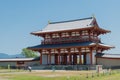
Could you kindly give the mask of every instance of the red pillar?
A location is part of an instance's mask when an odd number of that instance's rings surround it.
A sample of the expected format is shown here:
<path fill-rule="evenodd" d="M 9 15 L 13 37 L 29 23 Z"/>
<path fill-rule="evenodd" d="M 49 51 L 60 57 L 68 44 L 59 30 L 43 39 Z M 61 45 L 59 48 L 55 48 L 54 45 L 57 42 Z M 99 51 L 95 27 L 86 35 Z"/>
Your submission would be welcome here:
<path fill-rule="evenodd" d="M 48 53 L 47 55 L 47 65 L 48 63 Z"/>
<path fill-rule="evenodd" d="M 73 54 L 73 64 L 76 65 L 77 63 L 77 55 L 75 54 Z"/>
<path fill-rule="evenodd" d="M 90 50 L 90 64 L 92 65 L 93 64 L 92 53 L 92 47 Z"/>
<path fill-rule="evenodd" d="M 65 65 L 67 64 L 67 54 L 64 55 Z"/>
<path fill-rule="evenodd" d="M 58 64 L 58 54 L 55 54 L 55 65 Z"/>
<path fill-rule="evenodd" d="M 42 51 L 41 50 L 39 51 L 40 55 L 40 64 L 42 64 Z"/>
<path fill-rule="evenodd" d="M 84 65 L 86 65 L 86 53 L 84 53 Z"/>
<path fill-rule="evenodd" d="M 91 31 L 89 29 L 88 33 L 89 37 L 89 41 L 91 41 Z"/>
<path fill-rule="evenodd" d="M 58 50 L 58 65 L 60 65 L 60 50 Z"/>
<path fill-rule="evenodd" d="M 40 60 L 40 64 L 42 64 L 42 54 L 41 52 Z"/>
<path fill-rule="evenodd" d="M 61 55 L 61 64 L 63 64 L 63 55 Z"/>
<path fill-rule="evenodd" d="M 75 54 L 75 64 L 77 64 L 77 54 Z"/>
<path fill-rule="evenodd" d="M 69 59 L 68 60 L 68 64 L 71 64 L 72 63 L 71 60 L 72 62 L 71 57 L 70 49 L 68 49 Z"/>
<path fill-rule="evenodd" d="M 51 65 L 51 50 L 49 50 L 49 65 Z"/>
<path fill-rule="evenodd" d="M 79 52 L 79 62 L 80 66 L 82 63 L 82 59 L 81 54 L 82 56 L 81 49 L 80 47 Z"/>
<path fill-rule="evenodd" d="M 75 54 L 73 54 L 73 65 L 75 65 Z"/>

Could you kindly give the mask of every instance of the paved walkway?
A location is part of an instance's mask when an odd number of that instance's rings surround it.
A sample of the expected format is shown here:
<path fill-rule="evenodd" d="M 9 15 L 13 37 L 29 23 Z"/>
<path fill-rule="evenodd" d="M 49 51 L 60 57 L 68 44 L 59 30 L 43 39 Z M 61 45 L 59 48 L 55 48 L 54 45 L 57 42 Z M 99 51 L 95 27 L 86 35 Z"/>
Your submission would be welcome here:
<path fill-rule="evenodd" d="M 8 80 L 10 79 L 5 79 L 0 77 L 0 80 Z"/>

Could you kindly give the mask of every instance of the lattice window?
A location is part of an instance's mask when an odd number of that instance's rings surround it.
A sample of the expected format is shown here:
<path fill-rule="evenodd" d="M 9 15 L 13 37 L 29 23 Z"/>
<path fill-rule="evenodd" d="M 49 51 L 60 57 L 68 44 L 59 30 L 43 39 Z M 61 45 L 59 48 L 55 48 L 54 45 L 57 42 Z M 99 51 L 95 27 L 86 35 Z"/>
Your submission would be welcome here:
<path fill-rule="evenodd" d="M 89 52 L 91 50 L 87 47 L 85 48 L 81 48 L 81 51 L 84 52 Z"/>
<path fill-rule="evenodd" d="M 75 52 L 79 52 L 79 51 L 76 47 L 75 50 L 74 48 Z"/>
<path fill-rule="evenodd" d="M 80 33 L 78 32 L 72 32 L 71 36 L 80 36 Z"/>
<path fill-rule="evenodd" d="M 66 33 L 62 33 L 61 36 L 62 37 L 69 37 L 69 33 L 65 32 Z"/>
<path fill-rule="evenodd" d="M 58 38 L 59 36 L 59 34 L 58 33 L 54 33 L 53 35 L 52 33 L 52 38 Z"/>
<path fill-rule="evenodd" d="M 90 32 L 90 35 L 93 35 L 93 32 Z"/>
<path fill-rule="evenodd" d="M 49 53 L 47 50 L 43 49 L 42 52 L 43 53 Z"/>
<path fill-rule="evenodd" d="M 82 31 L 82 35 L 88 35 L 88 31 Z"/>
<path fill-rule="evenodd" d="M 60 49 L 61 53 L 68 53 L 68 50 L 66 49 Z"/>
<path fill-rule="evenodd" d="M 47 33 L 45 36 L 46 39 L 49 39 L 50 37 L 49 33 L 48 35 Z"/>

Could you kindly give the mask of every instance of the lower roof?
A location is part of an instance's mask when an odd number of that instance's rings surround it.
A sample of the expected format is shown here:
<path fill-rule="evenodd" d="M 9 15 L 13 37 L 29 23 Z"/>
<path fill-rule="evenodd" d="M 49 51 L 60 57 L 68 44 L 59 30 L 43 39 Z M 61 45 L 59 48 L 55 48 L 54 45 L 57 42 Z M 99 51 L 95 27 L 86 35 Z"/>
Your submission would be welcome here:
<path fill-rule="evenodd" d="M 90 42 L 78 42 L 70 43 L 56 44 L 44 44 L 43 46 L 43 44 L 30 47 L 27 48 L 30 49 L 45 49 L 58 48 L 63 48 L 76 47 L 83 47 L 92 46 L 96 46 L 96 44 L 99 48 L 99 46 L 109 48 L 113 48 L 113 46 L 102 44 L 104 43 L 95 43 L 88 41 Z"/>

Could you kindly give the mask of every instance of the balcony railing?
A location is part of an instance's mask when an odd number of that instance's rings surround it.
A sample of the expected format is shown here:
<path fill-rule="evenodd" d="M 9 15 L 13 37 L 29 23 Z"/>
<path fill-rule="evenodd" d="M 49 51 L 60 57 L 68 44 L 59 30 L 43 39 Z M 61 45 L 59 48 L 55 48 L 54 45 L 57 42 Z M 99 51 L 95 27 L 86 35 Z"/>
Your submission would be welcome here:
<path fill-rule="evenodd" d="M 76 37 L 67 37 L 59 38 L 49 39 L 43 40 L 42 39 L 41 44 L 56 44 L 65 43 L 78 42 L 84 42 L 89 41 L 96 42 L 100 42 L 100 39 L 98 38 L 93 38 L 95 37 L 91 38 L 92 37 L 89 38 L 88 36 L 84 37 L 78 37 L 80 36 Z"/>

